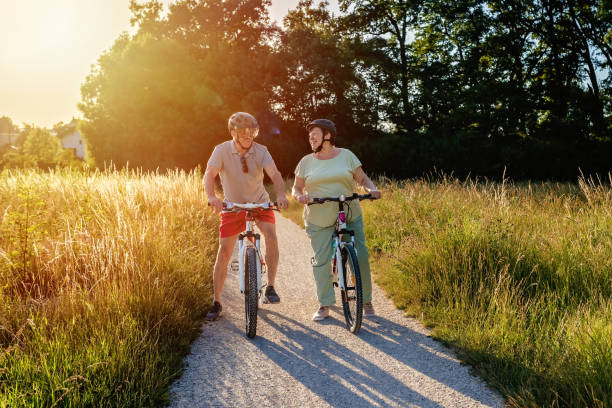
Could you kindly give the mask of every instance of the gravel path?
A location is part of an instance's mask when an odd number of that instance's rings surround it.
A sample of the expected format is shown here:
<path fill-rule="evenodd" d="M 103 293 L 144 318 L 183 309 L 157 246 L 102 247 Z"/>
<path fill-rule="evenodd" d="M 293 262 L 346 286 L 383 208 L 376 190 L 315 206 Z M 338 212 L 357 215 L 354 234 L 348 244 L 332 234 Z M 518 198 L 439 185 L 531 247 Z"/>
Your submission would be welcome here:
<path fill-rule="evenodd" d="M 358 336 L 346 331 L 339 298 L 329 318 L 321 322 L 313 322 L 310 317 L 318 307 L 310 263 L 312 252 L 307 236 L 303 230 L 277 213 L 277 227 L 281 257 L 276 287 L 281 299 L 281 304 L 260 306 L 257 335 L 252 341 L 244 335 L 244 301 L 238 290 L 237 273 L 230 271 L 225 285 L 223 315 L 218 321 L 204 324 L 202 335 L 193 343 L 182 378 L 172 386 L 171 407 L 245 407 L 249 406 L 286 407 L 503 407 L 503 399 L 486 387 L 483 381 L 471 375 L 468 367 L 461 364 L 448 349 L 428 337 L 428 331 L 416 320 L 405 317 L 402 311 L 396 309 L 378 286 L 374 285 L 373 302 L 378 316 L 364 321 Z"/>

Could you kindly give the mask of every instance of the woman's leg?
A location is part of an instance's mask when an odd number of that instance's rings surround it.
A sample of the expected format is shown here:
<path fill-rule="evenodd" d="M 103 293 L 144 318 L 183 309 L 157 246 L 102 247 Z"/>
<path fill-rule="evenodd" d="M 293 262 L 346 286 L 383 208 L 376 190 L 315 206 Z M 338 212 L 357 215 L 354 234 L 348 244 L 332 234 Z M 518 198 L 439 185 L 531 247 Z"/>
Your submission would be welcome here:
<path fill-rule="evenodd" d="M 335 227 L 320 227 L 311 224 L 306 226 L 306 231 L 311 243 L 314 253 L 313 272 L 315 280 L 318 300 L 321 306 L 329 306 L 335 304 L 335 295 L 333 285 L 333 279 L 331 266 L 332 246 L 332 235 Z"/>
<path fill-rule="evenodd" d="M 347 223 L 347 228 L 354 231 L 355 235 L 355 248 L 357 255 L 361 277 L 363 302 L 367 303 L 372 301 L 372 284 L 368 250 L 363 229 L 363 218 L 360 217 Z"/>

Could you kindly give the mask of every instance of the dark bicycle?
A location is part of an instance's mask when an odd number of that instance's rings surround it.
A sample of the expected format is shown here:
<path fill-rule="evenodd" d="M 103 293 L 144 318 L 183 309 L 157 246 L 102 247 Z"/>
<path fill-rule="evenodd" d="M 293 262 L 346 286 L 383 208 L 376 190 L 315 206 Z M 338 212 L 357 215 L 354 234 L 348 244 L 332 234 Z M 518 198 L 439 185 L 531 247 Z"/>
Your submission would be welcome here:
<path fill-rule="evenodd" d="M 338 279 L 338 283 L 334 282 L 334 285 L 340 287 L 343 310 L 348 330 L 356 335 L 360 329 L 363 313 L 362 285 L 359 265 L 354 244 L 354 231 L 347 229 L 346 216 L 344 209 L 344 204 L 352 200 L 376 199 L 370 194 L 360 195 L 355 192 L 352 196 L 347 196 L 315 198 L 306 205 L 320 204 L 331 201 L 338 202 L 338 213 L 333 234 L 332 245 L 332 270 L 334 277 Z M 344 241 L 344 235 L 350 235 L 350 241 Z"/>

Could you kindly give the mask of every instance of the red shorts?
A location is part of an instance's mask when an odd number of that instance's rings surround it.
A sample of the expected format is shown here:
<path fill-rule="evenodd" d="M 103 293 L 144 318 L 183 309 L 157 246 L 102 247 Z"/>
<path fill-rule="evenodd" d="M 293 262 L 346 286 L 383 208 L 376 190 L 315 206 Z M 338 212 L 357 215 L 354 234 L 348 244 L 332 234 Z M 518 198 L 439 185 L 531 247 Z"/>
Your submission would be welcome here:
<path fill-rule="evenodd" d="M 246 226 L 246 211 L 241 211 L 239 212 L 233 212 L 221 213 L 221 224 L 219 228 L 220 237 L 223 238 L 239 234 L 245 230 Z M 259 222 L 266 222 L 274 224 L 275 220 L 274 211 L 268 210 L 258 209 L 252 212 L 255 220 Z"/>

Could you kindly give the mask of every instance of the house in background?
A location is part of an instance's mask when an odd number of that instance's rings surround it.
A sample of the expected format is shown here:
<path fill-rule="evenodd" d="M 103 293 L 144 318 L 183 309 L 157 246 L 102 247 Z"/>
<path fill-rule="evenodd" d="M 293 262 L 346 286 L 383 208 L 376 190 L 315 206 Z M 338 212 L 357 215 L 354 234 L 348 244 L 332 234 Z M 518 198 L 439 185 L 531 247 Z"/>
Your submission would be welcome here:
<path fill-rule="evenodd" d="M 85 157 L 85 143 L 79 132 L 77 129 L 78 120 L 74 119 L 63 128 L 59 136 L 61 140 L 62 147 L 66 149 L 71 149 L 75 157 L 83 160 Z"/>
<path fill-rule="evenodd" d="M 0 148 L 1 148 L 7 145 L 11 145 L 14 143 L 17 138 L 19 134 L 17 133 L 0 133 Z"/>

